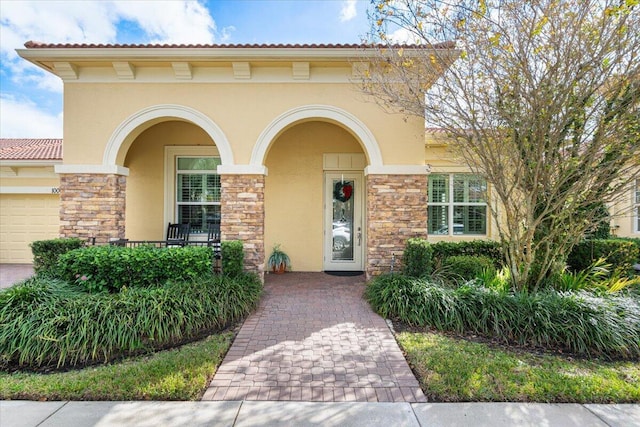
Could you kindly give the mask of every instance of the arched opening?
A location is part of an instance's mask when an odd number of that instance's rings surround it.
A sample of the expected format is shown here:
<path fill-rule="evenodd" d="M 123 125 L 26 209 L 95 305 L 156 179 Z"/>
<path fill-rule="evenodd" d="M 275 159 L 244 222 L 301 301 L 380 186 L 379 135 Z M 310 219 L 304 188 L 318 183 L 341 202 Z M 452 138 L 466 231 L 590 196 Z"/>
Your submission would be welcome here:
<path fill-rule="evenodd" d="M 194 234 L 203 233 L 208 217 L 220 216 L 220 182 L 214 167 L 222 161 L 216 143 L 205 130 L 195 124 L 176 120 L 166 120 L 152 124 L 140 133 L 129 143 L 122 164 L 129 169 L 126 192 L 125 233 L 126 237 L 133 240 L 160 240 L 165 238 L 164 234 L 169 222 L 190 222 Z M 197 166 L 196 162 L 209 165 L 209 167 Z"/>
<path fill-rule="evenodd" d="M 271 145 L 281 133 L 294 124 L 312 120 L 319 120 L 337 124 L 353 135 L 356 140 L 362 145 L 367 161 L 370 166 L 378 167 L 382 166 L 382 156 L 377 142 L 374 136 L 362 121 L 348 112 L 336 107 L 325 105 L 306 105 L 286 111 L 271 122 L 260 135 L 255 145 L 251 156 L 250 165 L 256 167 L 264 165 L 266 156 Z"/>
<path fill-rule="evenodd" d="M 364 150 L 353 134 L 340 125 L 324 120 L 312 120 L 308 119 L 290 125 L 279 133 L 271 143 L 265 159 L 265 166 L 269 172 L 265 180 L 265 255 L 268 256 L 274 244 L 280 244 L 290 257 L 295 271 L 321 271 L 327 269 L 324 260 L 335 255 L 331 250 L 332 240 L 332 197 L 327 195 L 327 180 L 330 174 L 334 176 L 361 177 L 366 163 Z M 358 187 L 358 197 L 351 200 L 359 203 L 356 221 L 351 227 L 348 246 L 340 247 L 352 255 L 358 250 L 359 265 L 355 266 L 338 265 L 335 269 L 363 269 L 364 240 L 359 241 L 360 246 L 355 248 L 355 227 L 364 227 L 364 190 Z M 343 159 L 360 159 L 340 169 L 340 165 L 334 164 L 339 155 Z M 357 186 L 362 186 L 364 181 L 360 178 Z"/>
<path fill-rule="evenodd" d="M 124 120 L 112 134 L 107 144 L 103 157 L 103 165 L 123 165 L 130 146 L 142 132 L 159 123 L 166 121 L 183 121 L 191 123 L 202 129 L 211 139 L 216 142 L 222 163 L 226 165 L 234 165 L 234 158 L 228 139 L 220 127 L 208 117 L 202 113 L 192 108 L 179 105 L 166 104 L 153 106 L 139 111 Z"/>

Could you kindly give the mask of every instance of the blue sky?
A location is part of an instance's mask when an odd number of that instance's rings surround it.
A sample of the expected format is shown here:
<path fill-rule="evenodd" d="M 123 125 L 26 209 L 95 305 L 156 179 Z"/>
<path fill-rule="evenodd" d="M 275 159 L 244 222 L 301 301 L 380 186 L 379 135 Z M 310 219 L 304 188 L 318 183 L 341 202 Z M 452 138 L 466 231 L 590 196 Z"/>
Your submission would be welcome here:
<path fill-rule="evenodd" d="M 192 0 L 185 1 L 153 0 L 43 1 L 0 0 L 0 138 L 29 138 L 62 137 L 62 83 L 60 79 L 43 71 L 17 56 L 15 50 L 29 40 L 53 43 L 335 43 L 359 43 L 368 31 L 367 10 L 370 6 L 369 0 Z"/>

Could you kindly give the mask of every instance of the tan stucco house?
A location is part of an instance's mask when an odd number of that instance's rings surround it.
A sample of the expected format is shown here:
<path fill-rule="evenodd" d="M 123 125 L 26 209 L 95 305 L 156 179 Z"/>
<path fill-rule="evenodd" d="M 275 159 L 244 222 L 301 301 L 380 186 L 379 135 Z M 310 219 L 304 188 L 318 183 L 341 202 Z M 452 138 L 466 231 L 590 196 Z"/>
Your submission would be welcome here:
<path fill-rule="evenodd" d="M 243 240 L 247 268 L 261 273 L 272 246 L 278 243 L 289 255 L 296 271 L 363 270 L 370 276 L 388 270 L 409 237 L 429 235 L 430 240 L 495 237 L 483 194 L 488 185 L 451 160 L 444 141 L 435 130 L 425 139 L 424 120 L 387 113 L 360 91 L 358 84 L 376 53 L 358 45 L 107 45 L 45 44 L 29 42 L 18 52 L 23 58 L 60 77 L 64 83 L 64 152 L 60 159 L 49 160 L 46 179 L 36 185 L 49 188 L 48 198 L 59 200 L 59 234 L 107 241 L 111 239 L 162 240 L 168 223 L 190 222 L 193 240 L 201 238 L 209 222 L 219 220 L 223 240 Z M 20 168 L 2 159 L 1 189 L 3 208 L 0 262 L 9 262 L 14 247 L 5 242 L 5 230 L 20 212 L 4 211 L 18 197 L 27 206 L 30 198 L 4 189 L 37 184 L 19 180 Z M 639 234 L 638 208 L 620 226 L 620 234 Z M 438 56 L 447 55 L 449 46 L 442 45 Z M 640 204 L 640 193 L 636 190 L 632 203 Z"/>

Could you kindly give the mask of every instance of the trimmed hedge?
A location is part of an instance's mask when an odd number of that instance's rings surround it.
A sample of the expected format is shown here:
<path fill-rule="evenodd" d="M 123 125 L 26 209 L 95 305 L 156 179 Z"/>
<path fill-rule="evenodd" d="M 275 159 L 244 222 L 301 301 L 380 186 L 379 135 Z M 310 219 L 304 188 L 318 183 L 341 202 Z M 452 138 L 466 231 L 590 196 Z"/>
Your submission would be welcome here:
<path fill-rule="evenodd" d="M 504 258 L 501 246 L 499 242 L 488 240 L 479 240 L 455 242 L 447 242 L 443 241 L 431 244 L 425 238 L 412 238 L 407 240 L 403 256 L 404 274 L 411 277 L 423 277 L 428 276 L 432 273 L 435 261 L 441 266 L 448 257 L 469 256 L 480 257 L 491 260 L 494 268 L 500 268 L 504 262 Z"/>
<path fill-rule="evenodd" d="M 39 277 L 35 277 L 0 293 L 0 367 L 36 368 L 46 366 L 62 367 L 107 362 L 116 358 L 161 349 L 183 343 L 215 330 L 219 330 L 247 315 L 258 303 L 262 290 L 262 284 L 256 275 L 242 274 L 232 278 L 227 276 L 212 276 L 188 282 L 171 282 L 163 286 L 152 288 L 127 288 L 116 294 L 91 294 L 79 292 L 67 283 Z"/>
<path fill-rule="evenodd" d="M 420 238 L 411 238 L 407 240 L 403 256 L 404 275 L 405 274 L 412 277 L 419 277 L 431 274 L 433 267 L 432 257 L 433 253 L 432 245 L 424 239 Z"/>
<path fill-rule="evenodd" d="M 244 258 L 243 243 L 240 241 L 234 240 L 236 241 L 225 241 L 221 242 L 222 270 L 223 274 L 233 277 L 242 274 L 244 267 Z"/>
<path fill-rule="evenodd" d="M 595 296 L 587 292 L 558 292 L 550 290 L 534 293 L 519 293 L 498 292 L 470 283 L 455 289 L 447 289 L 422 280 L 397 274 L 393 275 L 380 275 L 368 284 L 365 295 L 374 310 L 386 318 L 394 318 L 411 325 L 453 331 L 460 333 L 469 332 L 521 345 L 567 350 L 581 355 L 637 359 L 640 355 L 640 306 L 636 298 L 616 296 Z"/>
<path fill-rule="evenodd" d="M 638 249 L 640 255 L 640 238 L 632 238 L 622 237 L 618 237 L 613 240 L 619 240 L 623 241 L 632 242 Z M 640 258 L 638 260 L 640 263 Z"/>
<path fill-rule="evenodd" d="M 84 241 L 77 238 L 62 238 L 58 239 L 35 241 L 30 244 L 34 259 L 33 262 L 34 271 L 38 274 L 46 274 L 51 273 L 55 270 L 56 264 L 60 256 L 72 250 L 80 248 L 84 246 Z"/>
<path fill-rule="evenodd" d="M 451 242 L 441 241 L 433 244 L 433 257 L 441 262 L 445 259 L 452 256 L 481 256 L 490 258 L 493 262 L 495 267 L 498 268 L 504 263 L 504 257 L 500 242 L 489 240 L 473 240 L 471 241 Z"/>
<path fill-rule="evenodd" d="M 117 292 L 126 287 L 147 287 L 161 285 L 170 280 L 177 281 L 192 280 L 201 276 L 211 275 L 213 250 L 209 247 L 196 247 L 156 248 L 149 246 L 142 246 L 131 248 L 112 246 L 92 246 L 71 251 L 61 255 L 55 270 L 55 276 L 71 283 L 75 283 L 92 292 Z"/>
<path fill-rule="evenodd" d="M 640 260 L 640 245 L 632 239 L 593 239 L 583 241 L 577 244 L 569 254 L 567 261 L 570 270 L 575 271 L 582 271 L 588 269 L 594 262 L 603 257 L 606 263 L 612 265 L 613 269 L 624 272 L 630 271 L 633 265 Z"/>

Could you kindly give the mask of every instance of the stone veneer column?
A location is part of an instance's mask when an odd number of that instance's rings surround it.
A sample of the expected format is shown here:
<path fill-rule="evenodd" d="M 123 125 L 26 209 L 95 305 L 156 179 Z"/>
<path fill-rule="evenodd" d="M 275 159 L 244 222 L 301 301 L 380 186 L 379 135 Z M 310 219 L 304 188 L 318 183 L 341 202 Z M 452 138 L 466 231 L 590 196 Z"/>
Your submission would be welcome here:
<path fill-rule="evenodd" d="M 61 174 L 60 179 L 60 236 L 65 237 L 77 237 L 83 239 L 96 238 L 96 243 L 106 243 L 112 238 L 124 238 L 125 230 L 126 176 L 111 174 L 99 174 L 78 173 L 74 174 Z"/>
<path fill-rule="evenodd" d="M 264 194 L 265 176 L 256 174 L 246 175 L 221 175 L 221 185 L 222 189 L 221 200 L 221 234 L 222 240 L 238 240 L 243 241 L 245 257 L 245 269 L 259 274 L 263 279 L 265 257 L 264 246 Z"/>
<path fill-rule="evenodd" d="M 407 239 L 414 237 L 424 237 L 427 233 L 427 175 L 367 175 L 367 263 L 366 268 L 367 278 L 390 271 L 393 257 L 395 256 L 394 271 L 400 270 L 402 256 Z"/>

